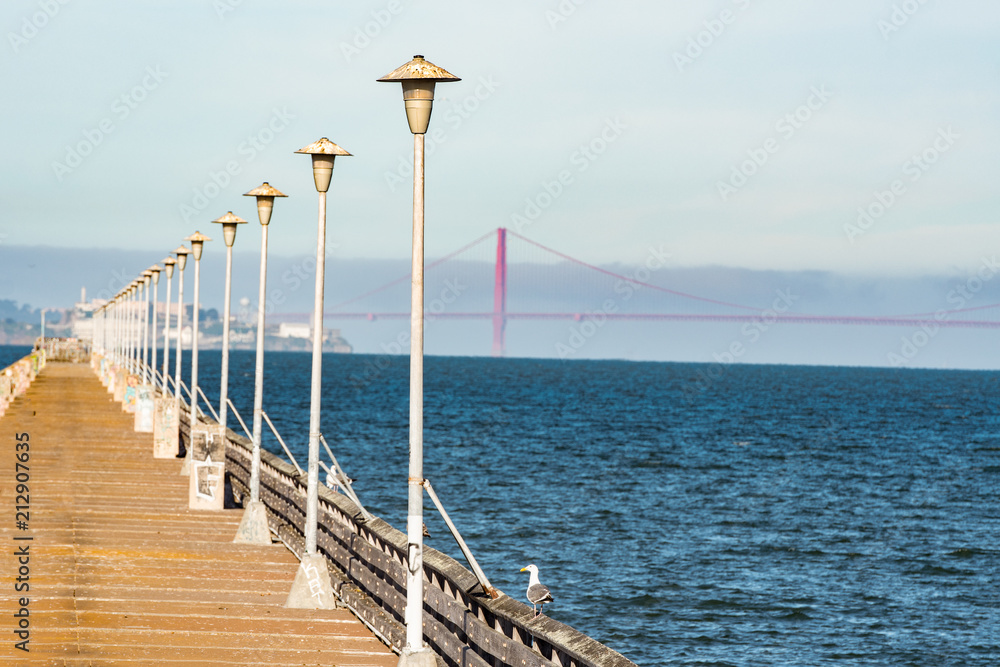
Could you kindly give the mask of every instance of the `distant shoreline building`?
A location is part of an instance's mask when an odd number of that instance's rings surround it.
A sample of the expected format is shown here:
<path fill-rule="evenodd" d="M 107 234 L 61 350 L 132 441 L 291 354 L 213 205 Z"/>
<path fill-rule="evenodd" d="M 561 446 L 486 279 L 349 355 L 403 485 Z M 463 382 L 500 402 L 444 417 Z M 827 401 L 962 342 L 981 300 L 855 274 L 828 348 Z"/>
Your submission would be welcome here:
<path fill-rule="evenodd" d="M 81 300 L 72 309 L 53 311 L 64 315 L 57 324 L 48 326 L 47 333 L 54 336 L 70 336 L 81 339 L 91 340 L 94 332 L 93 321 L 94 313 L 108 301 L 101 299 L 86 300 L 86 288 L 81 288 Z M 312 328 L 310 323 L 281 322 L 266 326 L 264 348 L 270 351 L 311 351 Z M 200 309 L 199 348 L 205 350 L 217 350 L 222 348 L 222 324 L 215 309 Z M 256 349 L 256 326 L 242 321 L 235 314 L 230 321 L 230 349 Z M 353 352 L 353 346 L 343 337 L 339 328 L 323 328 L 323 352 L 349 354 Z M 190 347 L 192 340 L 191 317 L 193 313 L 191 304 L 185 304 L 185 324 L 181 330 L 182 345 Z M 167 305 L 161 302 L 156 305 L 157 320 L 156 345 L 162 348 L 165 313 Z M 10 336 L 6 344 L 31 344 L 37 335 L 32 326 L 25 326 L 21 335 Z M 176 321 L 176 305 L 173 305 L 166 339 L 175 345 L 177 340 Z"/>

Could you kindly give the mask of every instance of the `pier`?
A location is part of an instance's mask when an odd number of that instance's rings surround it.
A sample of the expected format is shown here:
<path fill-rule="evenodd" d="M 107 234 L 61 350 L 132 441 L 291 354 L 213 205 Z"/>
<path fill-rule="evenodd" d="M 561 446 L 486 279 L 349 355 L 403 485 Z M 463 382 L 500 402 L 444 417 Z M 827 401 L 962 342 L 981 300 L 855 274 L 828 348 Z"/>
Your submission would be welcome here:
<path fill-rule="evenodd" d="M 229 429 L 225 436 L 226 485 L 231 491 L 230 509 L 212 511 L 189 509 L 189 478 L 180 474 L 181 458 L 153 458 L 153 436 L 135 431 L 136 420 L 99 380 L 86 345 L 48 340 L 45 347 L 0 373 L 0 433 L 4 463 L 0 497 L 9 514 L 0 531 L 5 592 L 0 598 L 0 616 L 6 619 L 0 651 L 2 664 L 33 665 L 396 665 L 405 643 L 407 536 L 377 517 L 370 517 L 344 494 L 320 488 L 318 546 L 338 602 L 335 609 L 293 609 L 284 607 L 303 554 L 307 478 L 297 468 L 265 450 L 261 454 L 261 498 L 265 505 L 272 545 L 233 544 L 249 485 L 251 442 Z M 486 591 L 477 575 L 447 555 L 427 547 L 424 553 L 423 635 L 439 667 L 633 667 L 633 662 L 589 637 L 549 617 L 534 617 L 531 608 L 497 590 Z M 190 427 L 185 408 L 179 418 L 180 441 L 190 446 Z"/>
<path fill-rule="evenodd" d="M 0 496 L 9 516 L 0 533 L 3 545 L 0 567 L 5 583 L 0 614 L 4 618 L 0 660 L 5 665 L 246 665 L 396 665 L 397 657 L 346 609 L 317 611 L 283 608 L 299 560 L 279 542 L 272 546 L 232 544 L 241 511 L 203 512 L 188 510 L 188 478 L 178 475 L 179 461 L 152 459 L 149 435 L 133 432 L 133 417 L 112 400 L 88 365 L 51 361 L 0 421 L 5 457 Z M 16 503 L 15 443 L 18 434 L 27 434 L 29 509 L 28 530 L 19 530 L 13 516 Z M 28 600 L 27 653 L 16 648 L 12 624 L 22 596 Z M 22 564 L 30 571 L 25 582 L 30 588 L 15 594 L 13 580 Z M 17 549 L 26 549 L 26 563 L 18 563 Z"/>

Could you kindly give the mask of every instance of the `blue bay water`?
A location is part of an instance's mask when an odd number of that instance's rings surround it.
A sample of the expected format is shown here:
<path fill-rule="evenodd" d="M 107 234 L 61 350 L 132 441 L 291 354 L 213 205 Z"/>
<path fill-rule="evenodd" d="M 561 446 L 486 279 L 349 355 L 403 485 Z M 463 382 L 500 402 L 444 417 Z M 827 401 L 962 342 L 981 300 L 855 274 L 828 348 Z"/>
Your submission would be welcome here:
<path fill-rule="evenodd" d="M 1000 663 L 1000 550 L 996 542 L 1000 520 L 994 493 L 1000 478 L 1000 373 L 843 368 L 431 357 L 426 360 L 425 472 L 495 586 L 522 601 L 527 579 L 518 569 L 533 561 L 557 600 L 545 612 L 611 646 L 641 665 L 994 665 Z M 322 428 L 366 506 L 398 527 L 405 526 L 408 368 L 407 357 L 325 355 Z M 267 358 L 265 406 L 302 463 L 306 457 L 310 356 L 302 353 L 271 353 Z M 233 355 L 233 400 L 245 415 L 252 404 L 252 352 Z M 460 557 L 443 523 L 428 509 L 429 545 Z M 217 367 L 218 353 L 211 353 L 202 367 Z"/>
<path fill-rule="evenodd" d="M 995 492 L 1000 478 L 1000 373 L 960 371 L 431 357 L 426 360 L 425 476 L 429 478 L 494 585 L 522 602 L 527 580 L 518 569 L 533 561 L 556 598 L 545 613 L 604 642 L 641 665 L 1000 665 L 1000 549 L 996 542 L 1000 521 Z M 322 429 L 367 507 L 399 528 L 405 525 L 406 497 L 408 360 L 405 356 L 325 355 Z M 306 458 L 310 356 L 306 353 L 267 353 L 263 405 L 303 465 Z M 245 419 L 251 415 L 254 354 L 237 351 L 231 355 L 230 395 Z M 217 397 L 220 352 L 200 354 L 200 382 L 212 401 Z M 460 558 L 452 539 L 427 502 L 428 544 Z M 265 447 L 279 453 L 276 440 L 266 437 Z"/>
<path fill-rule="evenodd" d="M 8 366 L 29 354 L 32 350 L 32 346 L 28 345 L 21 346 L 19 345 L 0 345 L 0 370 L 4 369 Z"/>

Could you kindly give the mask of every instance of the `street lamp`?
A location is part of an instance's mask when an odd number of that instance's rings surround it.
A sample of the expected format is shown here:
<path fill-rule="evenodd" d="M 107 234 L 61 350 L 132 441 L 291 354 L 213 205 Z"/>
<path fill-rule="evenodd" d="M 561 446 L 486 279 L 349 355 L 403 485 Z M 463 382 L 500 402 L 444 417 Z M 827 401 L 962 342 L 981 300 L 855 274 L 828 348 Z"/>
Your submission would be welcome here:
<path fill-rule="evenodd" d="M 307 494 L 305 528 L 305 555 L 302 559 L 292 589 L 286 603 L 286 607 L 311 608 L 334 608 L 336 604 L 328 577 L 320 577 L 321 591 L 311 588 L 306 571 L 316 568 L 325 573 L 325 563 L 317 551 L 317 535 L 322 357 L 325 270 L 326 200 L 336 157 L 352 155 L 327 138 L 323 138 L 295 152 L 311 155 L 314 183 L 319 195 L 316 258 L 316 271 L 312 336 L 312 360 L 307 478 Z"/>
<path fill-rule="evenodd" d="M 151 358 L 150 371 L 150 381 L 154 388 L 155 395 L 155 373 L 157 365 L 157 318 L 158 296 L 158 282 L 162 268 L 155 264 L 148 269 L 150 271 L 153 286 L 152 305 L 152 320 L 150 328 L 151 335 L 150 336 Z"/>
<path fill-rule="evenodd" d="M 141 354 L 137 354 L 141 372 L 135 389 L 134 424 L 134 431 L 148 433 L 155 431 L 155 407 L 154 390 L 150 382 L 150 371 L 148 351 L 148 345 L 150 340 L 149 331 L 149 318 L 150 286 L 153 274 L 152 270 L 147 269 L 142 272 L 137 288 L 142 290 L 141 301 L 136 304 L 143 307 L 141 321 Z M 139 334 L 137 329 L 137 342 Z"/>
<path fill-rule="evenodd" d="M 137 281 L 133 279 L 125 289 L 125 298 L 126 310 L 124 324 L 125 322 L 126 361 L 124 379 L 122 387 L 122 411 L 129 413 L 134 413 L 136 390 L 134 385 L 137 381 L 137 366 L 136 362 L 138 347 L 136 337 L 136 325 L 137 321 L 136 302 Z"/>
<path fill-rule="evenodd" d="M 116 296 L 116 311 L 119 311 L 116 316 L 116 346 L 117 350 L 116 359 L 116 365 L 120 370 L 125 368 L 125 353 L 126 349 L 125 342 L 125 316 L 126 312 L 125 297 L 127 286 L 124 286 Z"/>
<path fill-rule="evenodd" d="M 120 303 L 122 311 L 120 323 L 122 336 L 121 343 L 123 366 L 126 376 L 129 372 L 129 343 L 130 325 L 129 312 L 130 314 L 129 302 L 130 286 L 126 286 L 123 290 L 121 296 Z"/>
<path fill-rule="evenodd" d="M 113 367 L 117 366 L 118 362 L 117 352 L 118 334 L 118 293 L 109 300 L 110 316 L 107 338 L 108 344 L 109 364 Z M 113 392 L 113 382 L 109 388 L 109 392 Z"/>
<path fill-rule="evenodd" d="M 150 286 L 153 273 L 150 269 L 146 269 L 141 274 L 143 278 L 140 284 L 142 288 L 143 298 L 142 339 L 142 384 L 145 385 L 149 383 L 148 348 L 149 336 L 148 332 L 149 320 Z"/>
<path fill-rule="evenodd" d="M 135 294 L 136 282 L 134 279 L 129 285 L 126 291 L 127 307 L 127 368 L 129 374 L 135 375 L 135 324 L 136 320 L 135 313 Z"/>
<path fill-rule="evenodd" d="M 177 338 L 174 379 L 175 391 L 175 413 L 179 418 L 180 410 L 181 390 L 182 334 L 184 273 L 190 250 L 182 245 L 173 251 L 176 256 L 176 265 L 178 269 L 178 290 L 176 332 Z M 193 429 L 193 423 L 188 427 Z"/>
<path fill-rule="evenodd" d="M 123 290 L 114 296 L 114 333 L 113 337 L 114 365 L 117 369 L 123 365 L 122 358 L 122 314 L 123 308 L 122 304 L 123 294 Z"/>
<path fill-rule="evenodd" d="M 140 274 L 132 283 L 131 295 L 132 303 L 131 307 L 132 313 L 132 359 L 133 374 L 136 378 L 137 386 L 141 383 L 142 379 L 141 374 L 141 338 L 142 326 L 140 318 L 140 313 L 143 278 Z"/>
<path fill-rule="evenodd" d="M 162 260 L 167 277 L 167 282 L 165 302 L 165 313 L 163 335 L 163 359 L 162 388 L 164 397 L 169 396 L 168 376 L 169 378 L 169 337 L 170 323 L 171 299 L 170 295 L 172 278 L 174 271 L 176 260 L 168 256 Z"/>
<path fill-rule="evenodd" d="M 133 302 L 132 306 L 133 310 L 133 361 L 134 373 L 137 377 L 137 382 L 141 384 L 142 378 L 141 368 L 142 358 L 141 348 L 142 340 L 142 324 L 140 316 L 140 311 L 142 300 L 142 291 L 144 279 L 141 273 L 133 282 L 132 298 Z"/>
<path fill-rule="evenodd" d="M 239 543 L 270 544 L 271 542 L 264 505 L 260 500 L 260 454 L 262 423 L 262 397 L 266 286 L 267 244 L 268 228 L 275 198 L 287 196 L 265 182 L 243 196 L 256 196 L 259 221 L 262 227 L 259 290 L 255 376 L 255 387 L 252 438 L 253 442 L 250 487 L 250 502 L 247 506 L 234 540 Z"/>
<path fill-rule="evenodd" d="M 127 374 L 127 313 L 128 311 L 126 298 L 127 294 L 128 286 L 125 286 L 118 295 L 118 308 L 120 311 L 118 318 L 118 331 L 119 365 L 125 374 Z"/>
<path fill-rule="evenodd" d="M 109 360 L 112 370 L 118 365 L 118 297 L 118 293 L 110 299 L 109 304 L 111 312 L 108 335 L 108 344 L 110 360 Z M 109 382 L 109 393 L 113 393 L 113 382 Z"/>
<path fill-rule="evenodd" d="M 126 320 L 127 344 L 126 353 L 128 373 L 134 375 L 135 371 L 133 351 L 134 347 L 134 297 L 135 281 L 133 280 L 126 289 Z"/>
<path fill-rule="evenodd" d="M 162 390 L 160 398 L 154 398 L 153 441 L 153 458 L 175 458 L 179 450 L 179 404 L 176 395 L 171 396 L 168 383 L 170 348 L 169 340 L 171 303 L 171 284 L 176 260 L 169 256 L 162 260 L 167 278 L 163 335 L 163 355 Z M 153 347 L 154 386 L 155 384 L 156 350 L 156 307 L 155 288 L 157 273 L 154 273 Z M 150 270 L 159 271 L 159 268 L 155 266 Z"/>
<path fill-rule="evenodd" d="M 197 413 L 198 393 L 199 312 L 200 278 L 200 260 L 202 255 L 204 242 L 213 240 L 207 236 L 197 231 L 184 240 L 190 242 L 195 261 L 192 327 L 192 342 L 190 396 L 191 396 L 189 430 L 193 440 L 194 429 L 198 423 Z M 189 474 L 193 448 L 188 446 L 181 472 L 182 476 Z"/>
<path fill-rule="evenodd" d="M 229 212 L 212 222 L 222 224 L 224 241 L 226 245 L 226 272 L 224 298 L 223 331 L 219 408 L 219 419 L 223 436 L 225 436 L 227 424 L 228 372 L 229 358 L 231 283 L 233 247 L 238 224 L 246 224 L 247 221 Z"/>
<path fill-rule="evenodd" d="M 103 306 L 96 306 L 92 315 L 93 320 L 91 357 L 90 360 L 91 366 L 96 369 L 97 357 L 100 353 L 102 347 L 101 343 L 102 339 L 102 333 L 101 320 L 103 316 Z"/>
<path fill-rule="evenodd" d="M 411 298 L 410 402 L 409 407 L 409 456 L 407 532 L 408 548 L 407 561 L 406 644 L 400 659 L 399 665 L 434 667 L 434 654 L 424 646 L 422 633 L 423 601 L 422 533 L 423 451 L 423 284 L 424 262 L 424 140 L 432 110 L 435 83 L 461 80 L 417 54 L 412 60 L 379 79 L 380 82 L 398 82 L 402 84 L 404 105 L 410 130 L 414 138 L 412 261 Z"/>

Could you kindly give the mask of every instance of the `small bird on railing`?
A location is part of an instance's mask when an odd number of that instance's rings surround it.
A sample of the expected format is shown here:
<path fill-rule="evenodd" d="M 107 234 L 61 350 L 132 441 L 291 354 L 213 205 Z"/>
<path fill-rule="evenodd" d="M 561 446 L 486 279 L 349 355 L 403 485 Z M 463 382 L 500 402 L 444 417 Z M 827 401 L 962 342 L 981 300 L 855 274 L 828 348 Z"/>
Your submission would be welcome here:
<path fill-rule="evenodd" d="M 333 491 L 340 492 L 341 486 L 339 481 L 332 471 L 328 471 L 325 480 L 325 485 Z M 346 481 L 352 485 L 357 479 L 346 477 Z"/>
<path fill-rule="evenodd" d="M 548 588 L 539 581 L 537 565 L 530 564 L 519 571 L 531 573 L 526 594 L 527 599 L 532 603 L 535 613 L 535 617 L 541 615 L 544 604 L 553 602 L 553 598 Z"/>
<path fill-rule="evenodd" d="M 325 485 L 330 489 L 336 492 L 340 492 L 340 487 L 339 482 L 336 477 L 332 472 L 327 472 L 325 481 Z"/>

